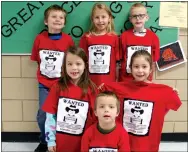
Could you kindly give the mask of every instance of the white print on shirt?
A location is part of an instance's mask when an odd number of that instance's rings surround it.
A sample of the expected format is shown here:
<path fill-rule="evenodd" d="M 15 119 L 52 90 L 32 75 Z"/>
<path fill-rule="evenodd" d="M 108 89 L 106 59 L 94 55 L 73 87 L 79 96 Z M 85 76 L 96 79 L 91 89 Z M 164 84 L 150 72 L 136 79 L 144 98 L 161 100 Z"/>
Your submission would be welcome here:
<path fill-rule="evenodd" d="M 41 74 L 42 74 L 49 78 L 59 78 L 61 75 L 61 69 L 63 61 L 64 56 L 64 52 L 55 51 L 51 50 L 40 50 L 39 55 L 40 53 L 40 59 L 41 61 L 40 66 L 40 70 Z"/>
<path fill-rule="evenodd" d="M 133 53 L 139 50 L 143 50 L 148 51 L 151 55 L 151 46 L 128 46 L 127 49 L 127 58 L 126 69 L 127 73 L 131 73 L 130 67 L 129 67 L 132 55 L 133 55 Z"/>
<path fill-rule="evenodd" d="M 123 121 L 123 125 L 127 132 L 136 135 L 147 135 L 149 131 L 152 114 L 153 108 L 153 102 L 148 102 L 138 100 L 126 99 L 124 101 L 124 110 Z"/>
<path fill-rule="evenodd" d="M 118 152 L 118 150 L 114 148 L 91 148 L 90 147 L 89 152 Z"/>
<path fill-rule="evenodd" d="M 60 98 L 59 101 L 58 105 L 57 118 L 57 125 L 56 130 L 60 132 L 77 135 L 79 135 L 83 133 L 83 129 L 84 129 L 87 117 L 89 106 L 88 102 L 67 98 Z"/>
<path fill-rule="evenodd" d="M 93 74 L 105 74 L 109 73 L 110 65 L 111 48 L 111 46 L 107 45 L 92 45 L 91 47 L 90 45 L 88 49 L 89 53 L 89 72 Z"/>

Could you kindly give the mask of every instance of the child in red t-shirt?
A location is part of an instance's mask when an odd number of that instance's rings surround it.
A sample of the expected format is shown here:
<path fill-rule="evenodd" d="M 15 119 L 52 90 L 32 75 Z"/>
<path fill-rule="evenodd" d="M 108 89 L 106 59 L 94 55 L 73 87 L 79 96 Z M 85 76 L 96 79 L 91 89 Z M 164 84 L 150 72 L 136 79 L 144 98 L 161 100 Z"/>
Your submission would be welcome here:
<path fill-rule="evenodd" d="M 159 59 L 160 53 L 160 49 L 159 40 L 156 34 L 150 30 L 146 28 L 145 29 L 145 24 L 148 20 L 149 18 L 146 7 L 141 3 L 136 3 L 131 6 L 129 19 L 133 26 L 134 27 L 122 33 L 120 37 L 120 45 L 123 59 L 122 59 L 120 71 L 120 81 L 124 81 L 133 79 L 133 77 L 131 74 L 129 66 L 131 57 L 134 52 L 140 50 L 145 50 L 149 52 L 152 56 L 154 62 L 155 62 Z M 150 75 L 147 79 L 152 80 L 153 75 L 152 71 Z M 153 63 L 152 67 L 154 72 L 155 66 L 155 64 Z"/>
<path fill-rule="evenodd" d="M 119 115 L 120 109 L 120 103 L 118 97 L 114 93 L 109 91 L 105 91 L 97 95 L 95 102 L 94 111 L 95 109 L 95 114 L 98 118 L 98 122 L 87 129 L 82 138 L 81 147 L 81 152 L 93 152 L 98 151 L 96 152 L 103 151 L 124 152 L 128 152 L 130 151 L 128 134 L 127 133 L 124 129 L 121 124 L 117 123 L 116 122 L 115 118 Z"/>
<path fill-rule="evenodd" d="M 35 149 L 36 152 L 41 151 L 46 151 L 47 149 L 47 145 L 45 139 L 45 131 L 44 126 L 46 118 L 46 116 L 45 112 L 41 109 L 44 102 L 49 92 L 49 88 L 51 87 L 54 82 L 58 81 L 61 75 L 61 68 L 64 56 L 64 52 L 68 49 L 68 47 L 73 45 L 74 44 L 72 38 L 67 34 L 61 32 L 66 22 L 66 14 L 65 10 L 61 7 L 57 5 L 52 5 L 45 10 L 44 15 L 44 22 L 47 27 L 48 27 L 48 31 L 45 31 L 37 35 L 34 42 L 30 59 L 37 62 L 38 64 L 37 77 L 39 84 L 39 109 L 37 115 L 37 121 L 41 132 L 40 137 L 40 142 L 39 146 Z"/>
<path fill-rule="evenodd" d="M 80 48 L 74 47 L 70 47 L 65 54 L 63 65 L 63 73 L 61 79 L 51 87 L 49 94 L 43 105 L 42 109 L 46 112 L 46 117 L 45 128 L 46 138 L 48 145 L 48 150 L 51 152 L 80 152 L 81 140 L 82 135 L 87 128 L 92 124 L 95 119 L 94 114 L 94 101 L 96 93 L 95 85 L 89 78 L 87 67 L 87 56 L 84 50 Z"/>
<path fill-rule="evenodd" d="M 89 62 L 88 61 L 89 67 L 89 73 L 90 77 L 92 80 L 96 85 L 100 85 L 102 83 L 114 82 L 118 79 L 119 71 L 119 66 L 118 61 L 120 60 L 119 47 L 119 39 L 117 35 L 115 34 L 114 30 L 114 26 L 113 17 L 111 12 L 109 8 L 104 4 L 100 3 L 96 3 L 93 7 L 91 15 L 91 26 L 90 30 L 81 37 L 79 45 L 82 48 L 86 51 L 88 56 Z"/>
<path fill-rule="evenodd" d="M 148 79 L 148 77 L 152 71 L 152 60 L 151 56 L 148 52 L 144 50 L 140 50 L 135 52 L 132 56 L 130 62 L 130 67 L 134 80 L 124 82 L 120 82 L 112 83 L 101 85 L 102 90 L 107 90 L 114 91 L 119 96 L 121 100 L 120 121 L 126 130 L 129 134 L 130 144 L 131 151 L 141 152 L 145 151 L 146 152 L 158 152 L 159 147 L 165 114 L 171 109 L 176 111 L 182 104 L 176 92 L 170 87 L 166 85 L 160 84 L 151 83 Z"/>

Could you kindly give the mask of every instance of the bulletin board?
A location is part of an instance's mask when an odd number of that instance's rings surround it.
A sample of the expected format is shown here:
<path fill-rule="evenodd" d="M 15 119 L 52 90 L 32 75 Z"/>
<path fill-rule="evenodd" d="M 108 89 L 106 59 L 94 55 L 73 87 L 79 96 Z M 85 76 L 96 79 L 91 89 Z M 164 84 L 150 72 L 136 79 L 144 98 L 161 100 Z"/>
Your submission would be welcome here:
<path fill-rule="evenodd" d="M 88 31 L 90 26 L 90 15 L 92 7 L 96 2 L 92 1 L 56 1 L 16 1 L 18 2 L 10 1 L 3 1 L 1 3 L 2 23 L 1 28 L 2 50 L 2 55 L 30 55 L 31 53 L 33 42 L 37 34 L 41 33 L 43 31 L 47 29 L 44 25 L 43 16 L 45 9 L 51 5 L 55 4 L 59 5 L 67 11 L 67 22 L 63 32 L 70 34 L 77 45 L 80 39 L 84 32 Z M 141 1 L 146 7 L 148 11 L 150 18 L 146 25 L 147 29 L 148 28 L 157 34 L 160 40 L 160 44 L 161 46 L 177 40 L 178 36 L 178 28 L 165 28 L 159 26 L 159 16 L 160 2 L 145 1 Z M 128 29 L 132 26 L 128 19 L 129 11 L 131 5 L 136 2 L 130 2 L 106 1 L 102 3 L 106 3 L 112 11 L 115 25 L 115 29 L 118 35 L 119 35 L 124 31 Z"/>

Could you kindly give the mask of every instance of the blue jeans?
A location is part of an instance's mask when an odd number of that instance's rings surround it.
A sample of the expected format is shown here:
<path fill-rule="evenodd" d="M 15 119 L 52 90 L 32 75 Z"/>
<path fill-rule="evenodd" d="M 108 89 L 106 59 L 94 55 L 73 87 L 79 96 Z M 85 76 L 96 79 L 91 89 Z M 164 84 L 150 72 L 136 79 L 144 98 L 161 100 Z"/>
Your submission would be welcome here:
<path fill-rule="evenodd" d="M 37 120 L 40 131 L 40 137 L 39 135 L 40 143 L 46 144 L 45 135 L 45 127 L 46 113 L 42 110 L 42 106 L 45 100 L 48 95 L 49 91 L 49 89 L 42 84 L 39 83 L 39 87 L 38 85 L 39 89 L 39 109 L 37 115 Z"/>

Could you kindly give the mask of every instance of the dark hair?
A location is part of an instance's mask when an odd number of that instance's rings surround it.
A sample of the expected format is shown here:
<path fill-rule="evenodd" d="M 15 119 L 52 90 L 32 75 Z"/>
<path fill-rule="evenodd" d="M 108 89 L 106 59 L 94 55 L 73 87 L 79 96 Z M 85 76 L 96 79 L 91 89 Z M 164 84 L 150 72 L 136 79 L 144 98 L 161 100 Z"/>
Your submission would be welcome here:
<path fill-rule="evenodd" d="M 94 109 L 95 111 L 97 107 L 97 99 L 100 97 L 114 97 L 116 100 L 117 111 L 119 114 L 120 110 L 120 102 L 118 96 L 113 92 L 109 91 L 106 91 L 99 93 L 96 98 L 95 100 Z"/>
<path fill-rule="evenodd" d="M 64 13 L 65 23 L 66 25 L 66 16 L 67 14 L 65 10 L 60 6 L 56 4 L 49 6 L 44 12 L 44 20 L 46 21 L 48 18 L 51 11 L 62 11 Z"/>
<path fill-rule="evenodd" d="M 67 54 L 72 53 L 70 54 L 76 55 L 82 59 L 84 61 L 85 67 L 84 71 L 77 85 L 81 88 L 82 88 L 83 91 L 82 96 L 83 97 L 87 94 L 88 90 L 88 88 L 90 88 L 93 94 L 94 92 L 95 94 L 96 86 L 92 81 L 91 81 L 89 77 L 88 64 L 88 58 L 84 50 L 81 48 L 75 46 L 71 46 L 66 52 L 64 58 L 62 68 L 62 75 L 59 81 L 59 85 L 62 91 L 63 90 L 68 89 L 68 84 L 71 80 L 71 79 L 67 73 L 66 70 L 66 62 Z"/>
<path fill-rule="evenodd" d="M 132 56 L 131 57 L 130 66 L 129 64 L 130 69 L 132 69 L 132 65 L 134 61 L 135 58 L 142 56 L 144 57 L 147 62 L 148 60 L 149 66 L 150 64 L 150 69 L 152 69 L 152 61 L 153 63 L 151 55 L 148 51 L 143 50 L 139 50 L 139 51 L 134 52 Z"/>

